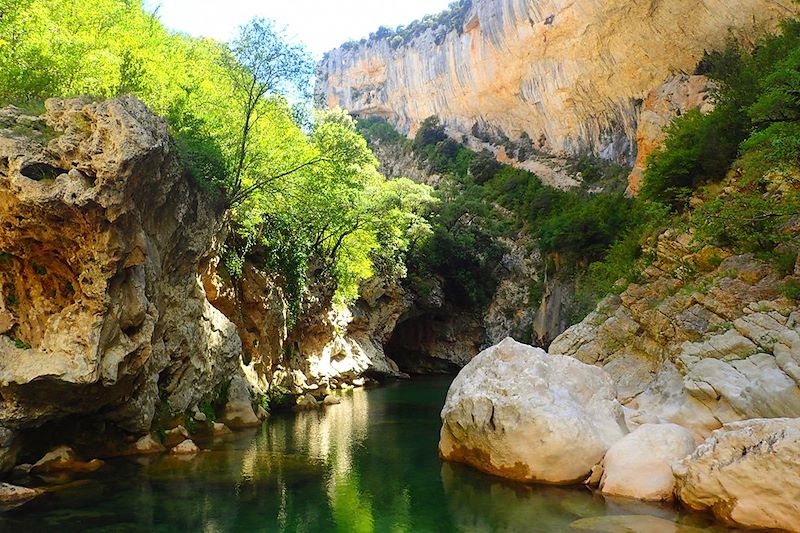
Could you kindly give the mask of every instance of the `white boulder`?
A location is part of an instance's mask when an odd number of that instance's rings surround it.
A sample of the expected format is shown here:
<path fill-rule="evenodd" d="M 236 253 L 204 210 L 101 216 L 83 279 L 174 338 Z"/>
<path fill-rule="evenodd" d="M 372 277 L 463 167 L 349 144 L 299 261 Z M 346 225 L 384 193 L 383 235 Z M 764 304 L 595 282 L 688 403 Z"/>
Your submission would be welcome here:
<path fill-rule="evenodd" d="M 192 440 L 186 439 L 171 449 L 170 453 L 174 455 L 182 455 L 195 454 L 199 452 L 200 450 Z"/>
<path fill-rule="evenodd" d="M 615 389 L 611 379 L 602 369 L 582 363 L 570 357 L 552 356 L 542 350 L 508 339 L 483 351 L 464 367 L 451 385 L 442 414 L 443 425 L 439 447 L 441 457 L 446 460 L 465 463 L 492 474 L 516 480 L 564 484 L 584 480 L 593 467 L 601 461 L 607 450 L 627 433 L 622 407 L 616 399 Z"/>
<path fill-rule="evenodd" d="M 677 485 L 676 494 L 685 505 L 693 509 L 712 511 L 718 519 L 730 524 L 754 528 L 769 528 L 800 531 L 800 419 L 755 419 L 732 423 L 716 431 L 688 457 L 673 465 Z"/>
<path fill-rule="evenodd" d="M 643 424 L 614 444 L 608 451 L 603 461 L 603 476 L 600 483 L 600 488 L 603 493 L 608 495 L 628 497 L 642 500 L 665 501 L 673 499 L 674 488 L 675 484 L 671 464 L 689 455 L 695 448 L 693 434 L 687 429 L 674 424 Z"/>
<path fill-rule="evenodd" d="M 39 489 L 33 489 L 0 482 L 0 503 L 7 504 L 14 504 L 23 503 L 41 494 L 43 490 Z"/>

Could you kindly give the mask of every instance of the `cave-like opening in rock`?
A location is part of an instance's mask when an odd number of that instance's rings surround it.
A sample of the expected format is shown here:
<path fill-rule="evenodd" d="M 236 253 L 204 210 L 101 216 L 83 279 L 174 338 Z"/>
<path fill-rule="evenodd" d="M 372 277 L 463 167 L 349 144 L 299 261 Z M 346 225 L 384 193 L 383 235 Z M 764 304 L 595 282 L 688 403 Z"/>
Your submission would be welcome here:
<path fill-rule="evenodd" d="M 34 163 L 24 166 L 21 170 L 21 174 L 26 177 L 35 181 L 52 180 L 65 172 L 64 170 L 46 163 Z"/>
<path fill-rule="evenodd" d="M 398 323 L 389 340 L 383 347 L 388 357 L 395 361 L 401 370 L 409 374 L 444 374 L 457 373 L 460 367 L 447 358 L 442 346 L 442 337 L 441 332 L 445 330 L 445 320 L 441 317 L 434 314 L 421 314 Z"/>

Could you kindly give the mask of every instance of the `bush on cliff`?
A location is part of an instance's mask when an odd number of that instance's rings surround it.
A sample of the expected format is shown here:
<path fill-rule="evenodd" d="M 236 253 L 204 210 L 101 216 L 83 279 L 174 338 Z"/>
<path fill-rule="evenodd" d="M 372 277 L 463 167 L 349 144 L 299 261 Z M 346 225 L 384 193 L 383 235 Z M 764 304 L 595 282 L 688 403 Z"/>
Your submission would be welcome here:
<path fill-rule="evenodd" d="M 800 65 L 800 21 L 789 21 L 784 24 L 782 33 L 762 39 L 750 53 L 732 39 L 723 51 L 707 54 L 700 66 L 718 86 L 713 94 L 715 109 L 706 116 L 694 111 L 676 119 L 669 129 L 665 143 L 649 158 L 642 189 L 642 197 L 669 204 L 679 210 L 687 207 L 689 198 L 702 184 L 721 181 L 732 167 L 738 168 L 751 179 L 759 179 L 771 168 L 788 164 L 796 165 L 800 147 L 798 139 L 800 113 L 797 94 L 800 89 L 797 72 Z"/>

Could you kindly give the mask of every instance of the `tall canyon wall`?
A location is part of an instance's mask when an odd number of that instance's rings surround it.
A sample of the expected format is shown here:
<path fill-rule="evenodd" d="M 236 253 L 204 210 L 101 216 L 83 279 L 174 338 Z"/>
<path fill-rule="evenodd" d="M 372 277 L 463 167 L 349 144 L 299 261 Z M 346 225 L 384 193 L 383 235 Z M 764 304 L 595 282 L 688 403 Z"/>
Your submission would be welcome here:
<path fill-rule="evenodd" d="M 340 106 L 360 115 L 384 117 L 405 133 L 413 134 L 422 120 L 433 115 L 439 116 L 459 140 L 482 130 L 514 141 L 526 134 L 537 149 L 550 154 L 576 154 L 590 152 L 606 159 L 632 164 L 636 157 L 636 141 L 640 112 L 646 95 L 676 74 L 692 74 L 704 51 L 719 48 L 730 35 L 748 41 L 776 27 L 778 21 L 797 9 L 790 0 L 586 0 L 579 2 L 559 0 L 476 0 L 465 4 L 463 14 L 405 37 L 388 32 L 357 44 L 350 43 L 328 53 L 318 67 L 317 97 L 330 106 Z"/>

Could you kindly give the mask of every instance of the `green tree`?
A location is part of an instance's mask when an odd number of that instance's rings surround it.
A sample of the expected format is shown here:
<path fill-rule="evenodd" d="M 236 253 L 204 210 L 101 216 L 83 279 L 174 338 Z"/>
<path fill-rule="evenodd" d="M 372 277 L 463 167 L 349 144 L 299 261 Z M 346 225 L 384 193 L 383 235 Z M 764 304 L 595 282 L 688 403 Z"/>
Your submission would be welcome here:
<path fill-rule="evenodd" d="M 276 31 L 272 22 L 261 19 L 254 19 L 239 29 L 239 35 L 230 43 L 230 54 L 225 54 L 225 69 L 232 81 L 234 100 L 240 109 L 239 131 L 236 140 L 232 173 L 228 187 L 228 194 L 231 204 L 235 205 L 245 200 L 250 194 L 289 174 L 321 161 L 321 155 L 292 163 L 288 168 L 266 169 L 262 164 L 264 157 L 255 138 L 257 124 L 270 114 L 270 98 L 282 94 L 307 96 L 308 84 L 313 71 L 313 61 L 303 46 L 290 44 L 283 33 Z"/>

